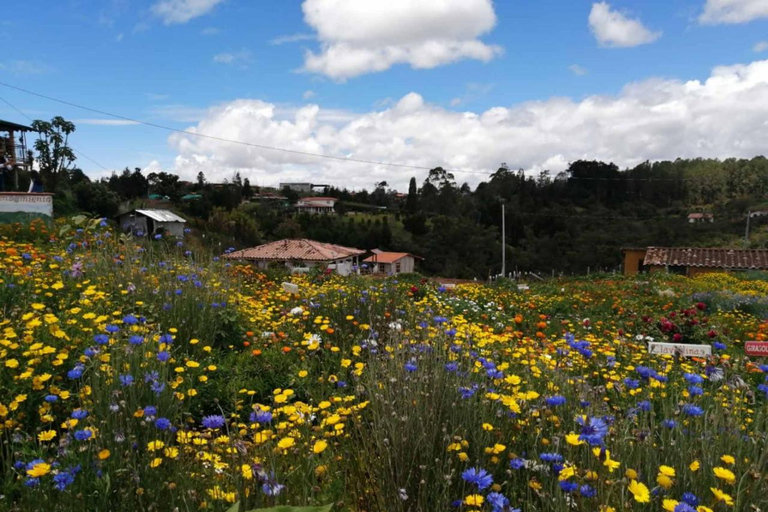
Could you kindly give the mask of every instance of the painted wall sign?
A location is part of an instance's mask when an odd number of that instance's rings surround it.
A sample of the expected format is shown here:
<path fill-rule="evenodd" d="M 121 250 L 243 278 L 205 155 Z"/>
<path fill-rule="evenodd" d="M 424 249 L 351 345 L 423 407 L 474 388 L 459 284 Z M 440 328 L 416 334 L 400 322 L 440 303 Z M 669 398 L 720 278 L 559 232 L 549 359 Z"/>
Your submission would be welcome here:
<path fill-rule="evenodd" d="M 763 357 L 768 357 L 768 342 L 751 341 L 747 341 L 745 344 L 745 351 L 746 355 L 752 356 Z"/>
<path fill-rule="evenodd" d="M 35 218 L 45 217 L 52 218 L 53 214 L 53 194 L 39 193 L 0 192 L 0 222 L 16 222 L 28 220 Z"/>
<path fill-rule="evenodd" d="M 660 355 L 674 355 L 678 354 L 684 357 L 706 357 L 711 355 L 712 349 L 710 345 L 700 345 L 680 344 L 656 342 L 650 342 L 648 346 L 649 354 Z"/>

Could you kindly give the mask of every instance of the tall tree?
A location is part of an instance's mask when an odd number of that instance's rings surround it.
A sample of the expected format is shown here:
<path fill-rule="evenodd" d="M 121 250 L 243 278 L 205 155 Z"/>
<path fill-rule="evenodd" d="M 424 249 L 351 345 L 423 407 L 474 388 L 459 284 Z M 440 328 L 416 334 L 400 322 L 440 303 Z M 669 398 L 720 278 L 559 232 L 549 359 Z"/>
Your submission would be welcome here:
<path fill-rule="evenodd" d="M 57 115 L 50 122 L 39 120 L 32 121 L 32 128 L 39 133 L 39 137 L 35 144 L 35 148 L 38 153 L 38 160 L 42 177 L 50 190 L 56 190 L 62 174 L 67 174 L 76 159 L 74 152 L 68 143 L 69 137 L 76 129 L 75 124 Z"/>
<path fill-rule="evenodd" d="M 415 213 L 418 209 L 418 191 L 416 179 L 415 177 L 411 177 L 409 184 L 408 196 L 407 196 L 405 208 L 409 213 Z"/>

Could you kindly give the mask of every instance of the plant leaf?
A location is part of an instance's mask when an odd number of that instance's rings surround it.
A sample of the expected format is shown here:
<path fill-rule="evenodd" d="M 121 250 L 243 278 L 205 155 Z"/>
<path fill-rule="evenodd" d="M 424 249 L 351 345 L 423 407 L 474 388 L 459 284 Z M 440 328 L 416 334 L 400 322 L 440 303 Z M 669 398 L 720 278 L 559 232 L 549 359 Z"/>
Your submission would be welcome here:
<path fill-rule="evenodd" d="M 329 504 L 324 506 L 310 507 L 277 506 L 269 508 L 255 509 L 247 512 L 330 512 L 333 504 Z"/>

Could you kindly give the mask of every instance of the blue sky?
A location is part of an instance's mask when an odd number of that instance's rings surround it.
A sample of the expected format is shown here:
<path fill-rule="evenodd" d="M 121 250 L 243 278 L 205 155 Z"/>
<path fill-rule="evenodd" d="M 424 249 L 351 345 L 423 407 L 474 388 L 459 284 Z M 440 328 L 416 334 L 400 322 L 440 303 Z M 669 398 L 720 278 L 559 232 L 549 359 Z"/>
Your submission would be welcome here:
<path fill-rule="evenodd" d="M 584 116 L 570 128 L 577 139 L 596 124 L 617 123 L 683 103 L 690 122 L 698 128 L 679 156 L 751 156 L 758 144 L 743 137 L 755 129 L 747 119 L 724 134 L 705 121 L 700 97 L 692 100 L 682 85 L 692 79 L 704 84 L 717 66 L 751 66 L 746 82 L 754 94 L 763 94 L 768 77 L 758 65 L 768 54 L 768 8 L 764 0 L 616 0 L 606 3 L 575 0 L 500 1 L 462 0 L 470 12 L 426 0 L 417 9 L 408 1 L 316 0 L 274 2 L 235 0 L 32 0 L 16 4 L 0 24 L 0 44 L 7 49 L 0 58 L 0 81 L 109 112 L 182 129 L 191 128 L 215 136 L 327 154 L 424 166 L 443 165 L 466 170 L 470 182 L 501 160 L 533 169 L 559 167 L 581 156 L 616 160 L 622 166 L 646 159 L 675 158 L 675 147 L 661 148 L 652 140 L 660 122 L 667 130 L 671 119 L 652 119 L 636 129 L 650 139 L 646 155 L 641 147 L 625 152 L 612 149 L 637 142 L 607 136 L 612 128 L 604 126 L 581 151 L 561 142 L 572 137 L 561 128 L 577 113 Z M 128 166 L 175 171 L 187 177 L 201 168 L 222 179 L 237 169 L 263 185 L 289 178 L 334 180 L 354 186 L 366 186 L 369 172 L 402 184 L 412 172 L 275 155 L 220 143 L 202 143 L 193 137 L 170 137 L 168 132 L 141 125 L 96 124 L 109 118 L 0 87 L 0 96 L 31 117 L 48 118 L 58 114 L 78 123 L 72 145 L 100 164 L 81 158 L 78 165 L 94 176 Z M 741 98 L 743 86 L 724 92 L 717 87 L 716 116 L 738 117 L 756 97 Z M 500 115 L 519 129 L 504 131 L 498 122 L 465 125 L 467 114 L 485 117 Z M 302 128 L 296 115 L 309 105 L 317 105 L 309 128 Z M 27 123 L 27 119 L 0 101 L 0 118 Z M 445 127 L 445 133 L 435 131 L 430 138 L 448 140 L 448 147 L 419 136 L 434 123 Z M 585 112 L 589 98 L 612 103 L 609 111 Z M 546 143 L 551 123 L 560 123 L 551 143 Z M 642 98 L 667 95 L 649 108 Z M 537 130 L 523 129 L 528 115 L 535 119 Z M 742 80 L 746 72 L 731 68 L 730 74 Z M 642 89 L 626 96 L 629 83 Z M 368 138 L 359 125 L 378 133 Z M 441 43 L 428 51 L 424 45 L 435 40 Z M 539 148 L 534 154 L 524 154 L 532 144 Z M 559 110 L 560 98 L 567 98 L 569 104 Z M 358 64 L 362 50 L 368 63 Z M 312 65 L 306 52 L 319 58 Z"/>

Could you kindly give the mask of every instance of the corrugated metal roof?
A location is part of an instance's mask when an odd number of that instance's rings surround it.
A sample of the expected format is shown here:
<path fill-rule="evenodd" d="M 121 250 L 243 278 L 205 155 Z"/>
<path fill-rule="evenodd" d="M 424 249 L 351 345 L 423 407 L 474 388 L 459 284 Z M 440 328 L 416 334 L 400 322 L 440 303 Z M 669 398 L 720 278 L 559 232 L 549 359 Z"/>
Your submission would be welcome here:
<path fill-rule="evenodd" d="M 139 214 L 143 215 L 152 219 L 159 222 L 176 222 L 185 223 L 186 220 L 172 212 L 168 210 L 154 209 L 138 209 L 134 211 Z"/>
<path fill-rule="evenodd" d="M 719 248 L 677 248 L 649 247 L 644 260 L 644 265 L 704 267 L 735 269 L 768 269 L 768 250 L 754 250 Z"/>
<path fill-rule="evenodd" d="M 378 252 L 364 260 L 365 262 L 374 263 L 393 263 L 402 259 L 409 256 L 415 258 L 421 259 L 420 257 L 413 255 L 409 253 L 389 252 Z"/>
<path fill-rule="evenodd" d="M 306 239 L 286 239 L 278 241 L 224 255 L 225 258 L 259 261 L 287 261 L 291 260 L 310 261 L 332 261 L 362 254 L 366 251 L 332 244 L 328 244 Z"/>

